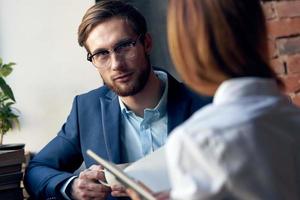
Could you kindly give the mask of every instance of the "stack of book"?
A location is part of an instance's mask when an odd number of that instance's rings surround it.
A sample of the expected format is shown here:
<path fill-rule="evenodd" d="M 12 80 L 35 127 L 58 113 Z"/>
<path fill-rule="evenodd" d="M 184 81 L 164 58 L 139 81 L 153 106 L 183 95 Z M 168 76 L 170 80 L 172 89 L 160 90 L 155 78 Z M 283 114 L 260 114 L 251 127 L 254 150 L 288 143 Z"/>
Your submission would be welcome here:
<path fill-rule="evenodd" d="M 15 200 L 23 200 L 23 191 L 21 187 L 21 183 L 23 176 L 22 168 L 22 164 L 25 160 L 24 152 L 24 148 L 20 148 L 22 149 L 10 150 L 1 150 L 0 148 L 0 199 Z"/>

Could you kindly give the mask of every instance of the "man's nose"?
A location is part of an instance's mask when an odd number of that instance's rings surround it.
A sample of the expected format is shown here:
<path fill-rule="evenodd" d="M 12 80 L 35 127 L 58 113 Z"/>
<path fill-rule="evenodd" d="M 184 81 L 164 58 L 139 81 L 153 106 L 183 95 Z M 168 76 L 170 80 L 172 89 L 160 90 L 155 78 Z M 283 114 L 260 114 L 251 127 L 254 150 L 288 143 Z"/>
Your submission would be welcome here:
<path fill-rule="evenodd" d="M 121 57 L 123 56 L 121 56 L 114 52 L 115 53 L 112 53 L 110 58 L 111 62 L 111 69 L 114 70 L 118 70 L 121 66 L 122 68 L 122 66 L 124 59 Z"/>

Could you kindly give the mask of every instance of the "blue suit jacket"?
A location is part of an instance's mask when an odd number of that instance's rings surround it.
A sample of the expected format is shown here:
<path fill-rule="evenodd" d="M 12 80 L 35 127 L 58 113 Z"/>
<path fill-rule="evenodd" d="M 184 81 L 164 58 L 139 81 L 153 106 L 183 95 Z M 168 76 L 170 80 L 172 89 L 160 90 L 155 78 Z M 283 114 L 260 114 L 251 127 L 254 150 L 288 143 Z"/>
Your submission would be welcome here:
<path fill-rule="evenodd" d="M 73 173 L 81 164 L 84 161 L 87 168 L 96 162 L 86 155 L 86 149 L 91 149 L 100 156 L 115 163 L 122 163 L 121 152 L 121 143 L 119 134 L 120 116 L 121 113 L 117 95 L 105 86 L 75 97 L 71 112 L 62 128 L 56 137 L 35 156 L 29 164 L 25 174 L 25 186 L 31 196 L 37 199 L 63 199 L 59 191 L 65 180 L 75 175 Z M 194 112 L 211 101 L 211 98 L 205 97 L 201 97 L 193 93 L 182 84 L 178 82 L 172 77 L 168 75 L 169 86 L 167 107 L 168 119 L 168 134 L 178 125 L 187 119 Z"/>

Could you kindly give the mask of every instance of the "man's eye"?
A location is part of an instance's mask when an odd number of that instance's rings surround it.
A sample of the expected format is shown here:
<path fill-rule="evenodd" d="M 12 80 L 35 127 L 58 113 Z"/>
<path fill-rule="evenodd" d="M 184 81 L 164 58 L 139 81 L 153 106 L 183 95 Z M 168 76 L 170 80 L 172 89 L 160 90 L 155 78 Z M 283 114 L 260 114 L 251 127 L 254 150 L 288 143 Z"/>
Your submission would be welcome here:
<path fill-rule="evenodd" d="M 107 51 L 101 51 L 96 53 L 93 55 L 97 58 L 102 58 L 107 56 L 108 54 L 109 56 L 109 52 Z"/>
<path fill-rule="evenodd" d="M 132 46 L 132 42 L 128 41 L 130 42 L 125 42 L 119 45 L 115 48 L 115 51 L 118 51 L 116 52 L 124 50 L 131 47 Z"/>

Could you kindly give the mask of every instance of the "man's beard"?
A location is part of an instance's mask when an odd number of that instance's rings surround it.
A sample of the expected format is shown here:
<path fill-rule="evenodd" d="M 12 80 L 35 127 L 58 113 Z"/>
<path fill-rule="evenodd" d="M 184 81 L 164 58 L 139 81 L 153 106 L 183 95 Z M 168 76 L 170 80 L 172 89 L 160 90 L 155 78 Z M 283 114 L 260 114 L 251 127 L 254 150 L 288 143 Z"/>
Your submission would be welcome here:
<path fill-rule="evenodd" d="M 121 87 L 116 84 L 112 83 L 108 83 L 103 79 L 105 85 L 108 87 L 118 95 L 123 97 L 132 96 L 140 92 L 145 86 L 149 78 L 151 68 L 152 67 L 148 66 L 146 68 L 140 71 L 139 72 L 139 73 L 135 75 L 136 77 L 135 79 L 131 80 L 131 82 L 125 88 L 121 86 Z"/>

